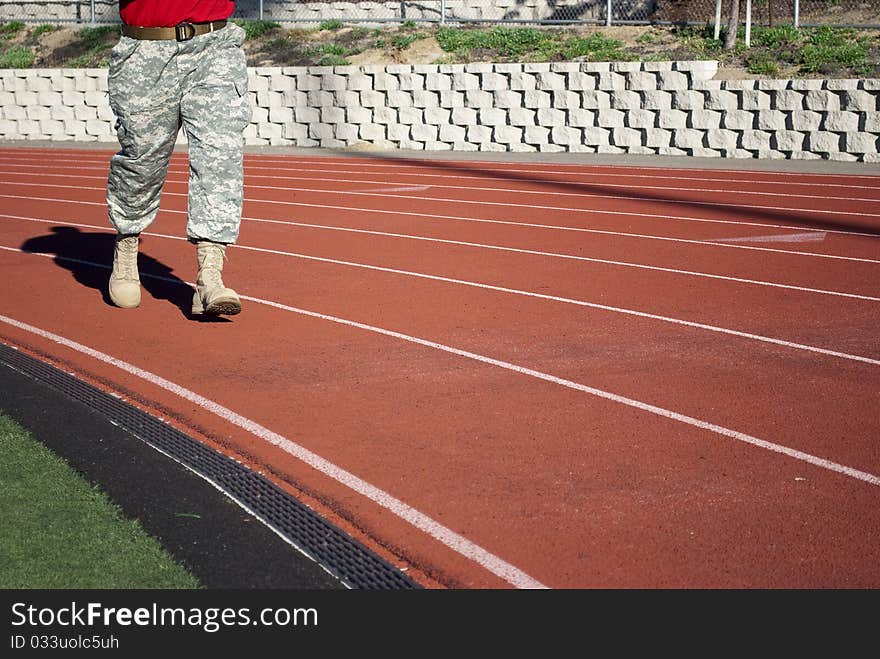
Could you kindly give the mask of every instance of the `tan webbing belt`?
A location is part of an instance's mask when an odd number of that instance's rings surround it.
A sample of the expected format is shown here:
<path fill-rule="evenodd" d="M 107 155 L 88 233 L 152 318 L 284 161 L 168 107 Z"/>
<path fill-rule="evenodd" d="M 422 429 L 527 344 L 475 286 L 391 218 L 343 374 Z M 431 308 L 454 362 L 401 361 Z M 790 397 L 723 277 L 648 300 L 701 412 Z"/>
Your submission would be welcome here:
<path fill-rule="evenodd" d="M 228 23 L 225 19 L 206 23 L 194 23 L 184 22 L 172 27 L 142 27 L 127 25 L 122 25 L 122 34 L 135 39 L 144 40 L 166 40 L 187 41 L 194 37 L 221 29 Z"/>

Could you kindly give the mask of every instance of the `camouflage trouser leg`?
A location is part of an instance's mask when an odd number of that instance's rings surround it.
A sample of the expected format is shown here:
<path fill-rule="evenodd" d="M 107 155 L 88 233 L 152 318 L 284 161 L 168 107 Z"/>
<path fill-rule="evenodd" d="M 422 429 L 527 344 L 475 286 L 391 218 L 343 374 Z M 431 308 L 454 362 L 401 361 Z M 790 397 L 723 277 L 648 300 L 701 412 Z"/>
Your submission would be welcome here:
<path fill-rule="evenodd" d="M 222 29 L 184 42 L 168 41 L 143 41 L 122 37 L 112 51 L 108 79 L 110 104 L 117 118 L 117 134 L 122 148 L 111 160 L 107 197 L 110 221 L 120 234 L 141 233 L 155 219 L 171 153 L 180 127 L 184 127 L 189 145 L 190 168 L 187 237 L 191 240 L 205 239 L 230 244 L 237 240 L 242 208 L 242 160 L 243 132 L 252 115 L 247 93 L 247 72 L 244 54 L 241 45 L 245 31 L 231 23 Z"/>

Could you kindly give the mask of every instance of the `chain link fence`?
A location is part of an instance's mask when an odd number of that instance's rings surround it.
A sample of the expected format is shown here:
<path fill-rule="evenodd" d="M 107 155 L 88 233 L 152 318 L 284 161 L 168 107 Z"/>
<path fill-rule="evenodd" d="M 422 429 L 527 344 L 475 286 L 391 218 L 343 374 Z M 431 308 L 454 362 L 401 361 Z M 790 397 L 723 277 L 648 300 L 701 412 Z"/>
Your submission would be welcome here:
<path fill-rule="evenodd" d="M 346 23 L 399 23 L 409 21 L 420 23 L 487 23 L 557 25 L 586 24 L 606 25 L 625 24 L 641 25 L 688 24 L 702 25 L 715 22 L 718 0 L 450 0 L 386 1 L 338 0 L 322 2 L 315 0 L 242 0 L 236 3 L 235 18 L 307 25 L 336 20 Z M 738 0 L 741 4 L 741 17 L 749 7 L 753 24 L 765 26 L 788 24 L 807 26 L 825 25 L 880 29 L 880 0 Z M 18 0 L 0 0 L 0 22 L 18 21 L 43 23 L 109 24 L 118 23 L 118 0 L 52 0 L 25 2 Z M 727 16 L 732 0 L 721 0 L 721 16 Z"/>

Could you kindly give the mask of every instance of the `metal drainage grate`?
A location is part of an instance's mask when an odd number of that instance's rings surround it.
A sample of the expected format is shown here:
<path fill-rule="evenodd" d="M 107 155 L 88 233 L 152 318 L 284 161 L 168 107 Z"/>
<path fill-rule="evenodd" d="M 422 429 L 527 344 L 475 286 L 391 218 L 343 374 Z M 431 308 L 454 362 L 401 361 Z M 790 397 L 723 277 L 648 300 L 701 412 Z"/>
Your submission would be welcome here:
<path fill-rule="evenodd" d="M 251 510 L 277 532 L 350 587 L 362 589 L 417 589 L 421 587 L 389 563 L 322 518 L 302 503 L 260 475 L 234 460 L 219 453 L 150 415 L 62 371 L 0 343 L 0 361 L 28 376 L 50 386 L 71 398 L 88 406 L 151 446 L 163 452 L 219 486 L 233 498 Z"/>

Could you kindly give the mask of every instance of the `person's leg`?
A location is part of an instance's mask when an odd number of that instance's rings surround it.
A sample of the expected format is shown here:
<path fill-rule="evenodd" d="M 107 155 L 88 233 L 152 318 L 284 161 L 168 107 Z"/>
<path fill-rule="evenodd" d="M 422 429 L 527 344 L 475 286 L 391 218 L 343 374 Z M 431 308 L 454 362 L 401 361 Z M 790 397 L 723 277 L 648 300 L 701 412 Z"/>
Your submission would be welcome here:
<path fill-rule="evenodd" d="M 251 109 L 248 97 L 246 60 L 241 45 L 245 30 L 231 23 L 218 32 L 200 37 L 203 41 L 181 61 L 190 61 L 181 104 L 181 115 L 189 146 L 190 175 L 189 182 L 187 238 L 197 246 L 199 269 L 192 313 L 235 314 L 241 310 L 240 298 L 233 290 L 224 286 L 221 276 L 226 246 L 237 242 L 241 218 L 243 195 L 243 132 L 251 118 Z"/>
<path fill-rule="evenodd" d="M 155 220 L 169 161 L 180 126 L 179 103 L 179 78 L 173 58 L 176 52 L 176 42 L 143 41 L 122 37 L 111 53 L 108 75 L 109 103 L 116 117 L 116 130 L 121 149 L 111 158 L 106 195 L 110 223 L 118 232 L 109 287 L 111 300 L 118 306 L 126 308 L 138 307 L 140 300 L 140 286 L 137 264 L 138 235 Z"/>

